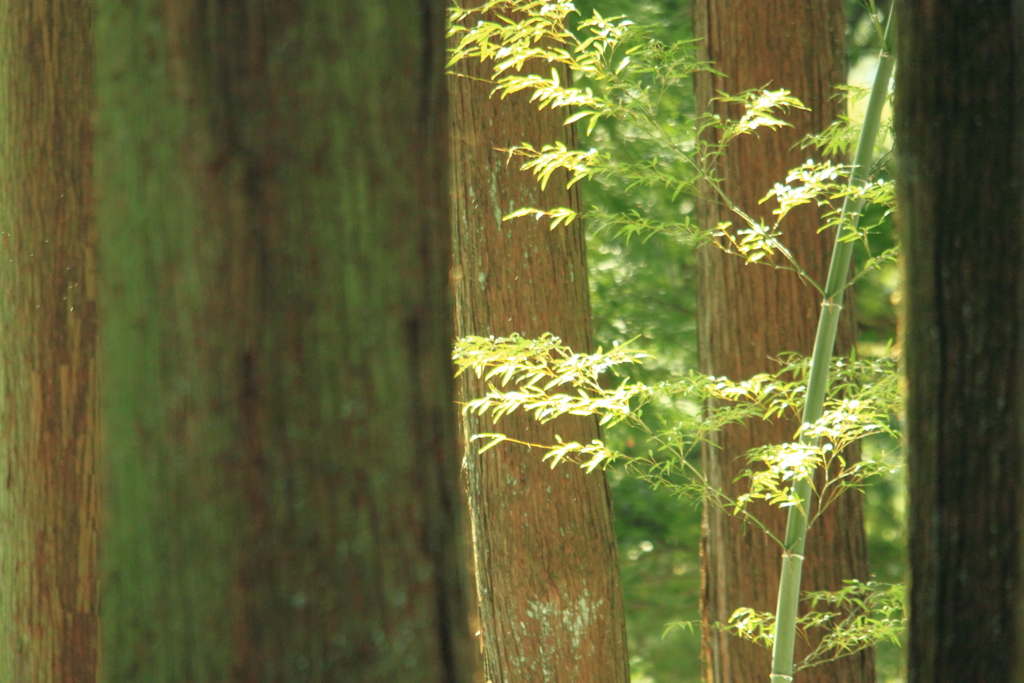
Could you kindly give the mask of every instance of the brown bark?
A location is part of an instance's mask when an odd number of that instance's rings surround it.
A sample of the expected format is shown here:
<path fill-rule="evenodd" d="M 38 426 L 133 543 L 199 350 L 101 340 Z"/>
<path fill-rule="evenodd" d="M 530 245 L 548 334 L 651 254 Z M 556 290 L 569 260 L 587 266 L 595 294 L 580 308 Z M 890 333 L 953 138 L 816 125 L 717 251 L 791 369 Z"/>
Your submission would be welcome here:
<path fill-rule="evenodd" d="M 895 123 L 898 131 L 900 218 L 905 238 L 906 340 L 910 579 L 909 682 L 1024 680 L 1021 617 L 1021 491 L 1024 460 L 1024 277 L 1024 207 L 1020 190 L 1024 175 L 1024 56 L 1024 20 L 1018 3 L 1002 0 L 987 3 L 911 0 L 900 5 Z"/>
<path fill-rule="evenodd" d="M 464 460 L 472 513 L 483 650 L 487 677 L 495 683 L 564 681 L 619 682 L 628 680 L 625 625 L 610 494 L 603 472 L 586 473 L 571 464 L 552 469 L 542 461 L 542 452 L 506 443 L 481 455 L 470 442 Z M 455 223 L 455 255 L 456 327 L 458 335 L 506 336 L 515 332 L 531 338 L 551 331 L 576 350 L 588 351 L 593 345 L 584 235 L 581 223 L 552 230 L 528 217 L 502 223 L 501 216 L 521 207 L 580 207 L 579 189 L 565 190 L 565 175 L 554 176 L 543 193 L 535 179 L 499 150 L 527 141 L 537 146 L 561 139 L 570 149 L 576 144 L 573 128 L 563 126 L 565 112 L 538 111 L 525 94 L 506 98 L 488 97 L 491 87 L 472 78 L 490 78 L 490 64 L 465 63 L 458 68 L 470 78 L 452 78 L 453 207 Z M 587 443 L 600 436 L 595 419 L 564 419 L 543 426 L 518 413 L 493 424 L 485 419 L 463 418 L 466 435 L 494 430 L 531 443 L 554 444 L 556 434 L 568 441 Z M 465 375 L 459 390 L 463 400 L 479 395 L 485 385 Z M 540 72 L 550 73 L 547 63 Z"/>
<path fill-rule="evenodd" d="M 451 243 L 447 177 L 447 100 L 444 78 L 444 3 L 439 0 L 325 0 L 210 3 L 198 0 L 101 1 L 97 17 L 97 177 L 101 264 L 105 460 L 107 475 L 103 609 L 104 679 L 113 683 L 300 681 L 451 683 L 468 681 L 468 647 L 458 556 L 459 518 L 448 280 Z"/>
<path fill-rule="evenodd" d="M 0 260 L 0 449 L 0 472 L 5 485 L 0 500 L 0 682 L 91 683 L 95 680 L 97 655 L 97 574 L 98 496 L 95 463 L 97 442 L 96 295 L 90 114 L 93 98 L 92 3 L 31 3 L 12 0 L 0 3 Z"/>
<path fill-rule="evenodd" d="M 751 216 L 771 222 L 771 204 L 757 205 L 767 191 L 807 158 L 807 151 L 792 148 L 804 135 L 824 129 L 842 111 L 832 87 L 845 82 L 843 6 L 838 0 L 804 3 L 757 0 L 695 0 L 694 9 L 695 35 L 702 40 L 702 52 L 727 78 L 702 73 L 696 80 L 698 108 L 736 119 L 740 112 L 709 100 L 719 91 L 734 93 L 770 84 L 771 89 L 786 88 L 811 108 L 811 112 L 794 112 L 786 117 L 794 127 L 742 138 L 731 145 L 717 170 L 728 196 Z M 744 262 L 711 246 L 699 253 L 699 341 L 702 372 L 738 379 L 778 368 L 772 360 L 785 350 L 811 354 L 820 308 L 820 295 L 794 274 Z M 736 608 L 743 606 L 775 613 L 781 557 L 781 548 L 755 528 L 708 505 L 702 542 L 705 681 L 728 683 L 768 680 L 771 652 L 709 628 L 714 622 L 725 623 Z M 833 590 L 842 587 L 842 579 L 867 578 L 868 570 L 860 496 L 848 493 L 810 529 L 802 582 L 803 590 Z M 733 480 L 748 465 L 743 455 L 754 446 L 792 441 L 796 426 L 792 421 L 780 420 L 725 428 L 715 439 L 715 448 L 705 448 L 704 464 L 712 483 L 736 497 L 745 485 Z M 831 230 L 818 235 L 819 217 L 813 209 L 796 211 L 787 218 L 784 242 L 811 277 L 824 285 L 834 237 Z M 797 682 L 869 681 L 874 679 L 872 652 L 865 652 L 797 674 Z M 699 203 L 700 220 L 706 228 L 734 219 L 722 205 L 706 200 Z M 785 511 L 759 504 L 754 510 L 780 538 L 785 527 Z M 835 351 L 848 353 L 853 339 L 853 316 L 845 313 Z M 798 641 L 797 662 L 808 649 L 805 643 Z M 847 311 L 852 311 L 851 296 L 847 293 Z"/>

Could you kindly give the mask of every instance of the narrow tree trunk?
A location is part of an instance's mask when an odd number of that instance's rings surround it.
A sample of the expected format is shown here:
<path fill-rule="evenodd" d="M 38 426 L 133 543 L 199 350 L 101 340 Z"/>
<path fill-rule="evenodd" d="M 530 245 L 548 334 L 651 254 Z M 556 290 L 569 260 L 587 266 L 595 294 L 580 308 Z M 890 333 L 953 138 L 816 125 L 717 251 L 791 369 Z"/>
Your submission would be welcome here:
<path fill-rule="evenodd" d="M 468 443 L 464 460 L 471 506 L 485 672 L 493 683 L 572 681 L 620 683 L 628 679 L 625 625 L 610 494 L 603 472 L 588 474 L 569 464 L 552 470 L 542 459 L 542 452 L 507 443 L 480 455 L 474 443 Z M 521 207 L 580 207 L 579 189 L 565 190 L 566 176 L 554 176 L 543 193 L 531 174 L 522 172 L 500 150 L 527 141 L 537 146 L 562 139 L 571 149 L 576 144 L 573 128 L 563 126 L 564 112 L 538 111 L 525 95 L 489 98 L 490 86 L 473 79 L 489 79 L 492 65 L 466 62 L 458 68 L 470 78 L 452 78 L 453 194 L 455 249 L 456 332 L 460 335 L 506 336 L 514 332 L 530 337 L 551 331 L 575 349 L 586 352 L 593 345 L 584 235 L 581 223 L 553 230 L 526 217 L 502 224 L 501 216 Z M 477 418 L 463 418 L 465 434 L 497 430 L 515 439 L 544 444 L 554 443 L 556 433 L 565 440 L 587 443 L 600 435 L 595 419 L 573 418 L 538 426 L 531 418 L 516 413 L 494 424 Z M 484 384 L 466 375 L 459 388 L 463 400 L 482 394 Z"/>
<path fill-rule="evenodd" d="M 1019 3 L 1002 0 L 987 2 L 908 0 L 900 6 L 896 117 L 899 146 L 900 215 L 904 233 L 907 316 L 905 351 L 908 387 L 910 599 L 909 680 L 916 682 L 1023 680 L 1020 552 L 1024 406 L 1024 216 L 1021 189 L 1024 178 L 1024 118 L 1022 100 L 1024 77 L 1024 22 Z"/>
<path fill-rule="evenodd" d="M 6 482 L 0 497 L 0 682 L 92 683 L 96 677 L 98 604 L 97 593 L 98 492 L 95 462 L 97 448 L 96 297 L 90 116 L 93 98 L 92 3 L 33 3 L 10 0 L 0 3 L 0 276 L 0 481 Z"/>
<path fill-rule="evenodd" d="M 457 477 L 447 274 L 451 265 L 442 2 L 433 0 L 210 3 L 191 0 L 124 2 L 102 0 L 96 34 L 98 102 L 97 162 L 103 303 L 102 338 L 108 519 L 103 542 L 103 668 L 110 683 L 306 681 L 373 682 L 466 682 L 468 641 L 460 583 Z"/>
<path fill-rule="evenodd" d="M 729 77 L 700 74 L 696 80 L 698 109 L 736 118 L 740 113 L 710 101 L 718 91 L 735 92 L 763 86 L 788 89 L 812 109 L 808 112 L 794 112 L 787 118 L 794 126 L 779 132 L 744 137 L 732 145 L 717 170 L 727 194 L 750 215 L 771 221 L 771 204 L 757 205 L 770 188 L 806 159 L 806 151 L 792 148 L 804 135 L 824 129 L 841 112 L 833 87 L 845 81 L 843 4 L 837 0 L 797 4 L 775 0 L 694 0 L 695 35 L 702 40 L 702 55 Z M 711 246 L 699 253 L 699 335 L 702 372 L 738 379 L 778 368 L 772 360 L 785 350 L 811 354 L 820 308 L 820 295 L 794 274 L 744 262 Z M 725 623 L 736 608 L 743 606 L 775 613 L 782 549 L 753 527 L 708 505 L 702 542 L 705 681 L 723 683 L 768 680 L 770 669 L 770 651 L 709 628 L 716 622 Z M 846 494 L 809 532 L 802 584 L 805 590 L 833 590 L 842 587 L 842 579 L 867 578 L 868 568 L 860 497 Z M 746 485 L 733 480 L 749 465 L 742 456 L 753 446 L 792 441 L 797 425 L 787 420 L 726 428 L 716 436 L 715 447 L 704 449 L 705 468 L 713 483 L 736 497 Z M 819 215 L 812 209 L 794 211 L 787 219 L 785 242 L 803 268 L 824 285 L 834 237 L 830 232 L 818 234 Z M 796 675 L 797 682 L 873 681 L 873 653 L 864 652 Z M 717 203 L 702 201 L 699 208 L 702 223 L 706 228 L 735 217 Z M 754 510 L 782 538 L 785 526 L 785 511 L 759 504 Z M 847 313 L 839 331 L 837 353 L 849 352 L 853 337 L 853 316 Z M 806 644 L 798 642 L 797 661 L 806 653 Z"/>

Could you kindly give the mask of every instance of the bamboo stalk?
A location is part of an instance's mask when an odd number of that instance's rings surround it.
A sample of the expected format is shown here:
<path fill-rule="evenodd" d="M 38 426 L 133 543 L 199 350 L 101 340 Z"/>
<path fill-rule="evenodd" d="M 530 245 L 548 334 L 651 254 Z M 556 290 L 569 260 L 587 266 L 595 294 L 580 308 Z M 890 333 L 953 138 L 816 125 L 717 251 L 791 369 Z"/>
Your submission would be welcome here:
<path fill-rule="evenodd" d="M 844 200 L 842 215 L 828 275 L 814 347 L 802 421 L 803 425 L 812 424 L 821 418 L 835 341 L 854 243 L 846 237 L 857 229 L 864 199 L 852 199 L 848 196 Z M 772 662 L 771 683 L 790 683 L 793 679 L 793 662 L 800 587 L 808 520 L 807 513 L 812 491 L 810 478 L 804 478 L 794 483 L 793 492 L 797 504 L 789 509 L 783 551 Z M 886 45 L 881 52 L 849 181 L 850 187 L 862 187 L 865 183 L 895 62 Z M 850 217 L 850 225 L 846 225 L 846 216 Z M 802 436 L 801 441 L 809 440 Z"/>

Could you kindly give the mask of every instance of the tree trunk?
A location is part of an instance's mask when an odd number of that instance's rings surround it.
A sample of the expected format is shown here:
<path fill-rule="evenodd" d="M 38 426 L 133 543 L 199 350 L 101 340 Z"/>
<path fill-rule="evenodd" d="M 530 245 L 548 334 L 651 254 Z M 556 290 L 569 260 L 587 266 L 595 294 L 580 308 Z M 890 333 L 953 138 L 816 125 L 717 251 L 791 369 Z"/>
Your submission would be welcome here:
<path fill-rule="evenodd" d="M 468 439 L 464 462 L 471 506 L 483 652 L 487 677 L 494 683 L 573 681 L 620 683 L 628 680 L 625 622 L 610 494 L 603 472 L 586 473 L 571 464 L 551 470 L 539 451 L 507 443 L 481 454 Z M 573 127 L 563 126 L 565 111 L 538 111 L 525 94 L 489 98 L 490 86 L 475 79 L 490 79 L 492 65 L 466 62 L 458 67 L 467 77 L 451 78 L 455 252 L 456 328 L 458 335 L 506 336 L 515 332 L 531 338 L 551 331 L 576 350 L 589 351 L 593 345 L 584 234 L 581 222 L 554 230 L 527 217 L 503 224 L 500 217 L 520 207 L 581 207 L 578 186 L 566 191 L 566 176 L 556 174 L 542 193 L 535 178 L 497 150 L 527 141 L 537 146 L 561 140 L 572 149 L 576 143 Z M 600 435 L 595 418 L 566 418 L 541 426 L 525 415 L 513 414 L 496 423 L 470 416 L 463 419 L 465 435 L 496 430 L 513 438 L 541 444 L 555 443 L 555 435 L 586 444 Z M 463 401 L 482 394 L 486 386 L 466 374 L 458 387 Z"/>
<path fill-rule="evenodd" d="M 770 188 L 806 159 L 807 153 L 793 146 L 806 134 L 821 131 L 842 112 L 832 87 L 845 82 L 843 5 L 837 0 L 797 4 L 775 0 L 694 0 L 695 35 L 702 40 L 702 56 L 728 77 L 700 74 L 696 81 L 698 109 L 736 118 L 741 112 L 711 101 L 718 91 L 734 93 L 767 85 L 788 89 L 812 109 L 787 116 L 794 127 L 745 137 L 733 143 L 717 168 L 727 194 L 750 215 L 771 222 L 771 204 L 757 205 Z M 779 367 L 771 360 L 786 350 L 811 354 L 820 310 L 820 295 L 792 273 L 746 263 L 711 246 L 699 252 L 699 341 L 702 372 L 739 379 Z M 716 622 L 725 623 L 735 609 L 742 606 L 775 613 L 782 549 L 758 530 L 707 505 L 702 545 L 703 584 L 702 607 L 705 681 L 723 683 L 768 680 L 771 652 L 710 628 Z M 834 590 L 842 587 L 842 579 L 867 579 L 868 569 L 860 496 L 844 495 L 810 530 L 802 583 L 804 590 Z M 743 454 L 759 445 L 792 441 L 798 424 L 784 420 L 725 428 L 715 438 L 715 448 L 704 448 L 704 467 L 713 484 L 736 497 L 746 486 L 733 480 L 748 466 Z M 788 216 L 785 243 L 812 278 L 824 285 L 834 239 L 832 232 L 818 234 L 819 215 L 807 207 Z M 867 651 L 797 674 L 797 682 L 874 681 L 873 654 Z M 735 218 L 719 204 L 706 200 L 699 203 L 700 220 L 706 229 Z M 752 510 L 782 538 L 785 527 L 785 511 L 759 504 Z M 837 353 L 848 353 L 853 339 L 853 317 L 847 312 L 838 334 Z M 806 644 L 798 641 L 797 662 L 806 654 Z"/>
<path fill-rule="evenodd" d="M 1024 405 L 1024 208 L 1020 194 L 1024 175 L 1022 97 L 1024 19 L 1017 3 L 1004 0 L 989 2 L 910 0 L 900 7 L 896 120 L 899 143 L 900 216 L 904 235 L 907 315 L 905 353 L 908 382 L 910 615 L 909 682 L 1022 680 L 1020 551 Z"/>
<path fill-rule="evenodd" d="M 294 681 L 467 682 L 468 647 L 457 548 L 459 532 L 449 297 L 450 233 L 447 188 L 447 99 L 444 80 L 444 3 L 434 0 L 209 3 L 192 0 L 99 3 L 97 168 L 103 299 L 102 360 L 108 521 L 103 540 L 103 679 L 115 683 Z"/>
<path fill-rule="evenodd" d="M 96 297 L 90 116 L 93 99 L 92 6 L 87 2 L 58 5 L 12 1 L 0 2 L 0 240 L 0 292 L 0 392 L 0 466 L 5 484 L 0 506 L 0 682 L 92 683 L 96 677 L 98 608 L 97 593 L 98 490 L 95 463 L 97 448 Z"/>

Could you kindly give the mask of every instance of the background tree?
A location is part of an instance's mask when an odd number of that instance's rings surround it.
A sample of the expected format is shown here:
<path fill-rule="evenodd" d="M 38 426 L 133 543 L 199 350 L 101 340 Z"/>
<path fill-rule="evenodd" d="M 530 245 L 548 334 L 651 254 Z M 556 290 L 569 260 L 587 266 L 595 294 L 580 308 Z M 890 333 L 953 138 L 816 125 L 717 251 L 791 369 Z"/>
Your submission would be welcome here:
<path fill-rule="evenodd" d="M 93 99 L 92 6 L 88 1 L 57 7 L 46 4 L 8 1 L 0 3 L 0 253 L 0 289 L 0 393 L 0 466 L 5 484 L 0 506 L 0 681 L 92 683 L 96 676 L 98 491 L 95 464 L 97 441 L 96 296 L 90 120 Z"/>
<path fill-rule="evenodd" d="M 99 226 L 103 271 L 103 379 L 107 472 L 103 611 L 104 679 L 115 682 L 301 680 L 334 681 L 466 681 L 468 640 L 460 589 L 450 343 L 453 335 L 447 289 L 450 260 L 442 3 L 433 0 L 222 3 L 99 2 L 97 40 Z"/>
<path fill-rule="evenodd" d="M 907 301 L 906 364 L 908 387 L 910 596 L 909 681 L 1021 680 L 1020 567 L 1022 436 L 1024 417 L 1024 290 L 1024 206 L 1021 201 L 1022 167 L 1022 20 L 1017 3 L 1001 0 L 985 3 L 906 0 L 900 7 L 896 115 L 899 149 L 901 222 L 904 226 Z"/>
<path fill-rule="evenodd" d="M 464 464 L 472 516 L 483 652 L 487 677 L 495 683 L 573 680 L 611 683 L 629 680 L 625 625 L 610 494 L 603 471 L 587 474 L 575 466 L 552 468 L 541 460 L 542 451 L 507 442 L 480 454 L 479 443 L 467 441 Z M 580 221 L 553 230 L 529 217 L 503 223 L 501 217 L 523 206 L 580 208 L 579 187 L 566 190 L 566 175 L 559 171 L 542 191 L 532 173 L 519 171 L 500 149 L 528 142 L 538 147 L 559 140 L 572 150 L 576 145 L 574 128 L 564 126 L 565 111 L 538 111 L 526 94 L 490 98 L 493 64 L 466 60 L 455 69 L 463 75 L 452 78 L 452 189 L 455 235 L 456 334 L 506 336 L 515 332 L 531 338 L 550 331 L 581 352 L 593 348 L 584 230 Z M 566 441 L 589 442 L 600 434 L 595 418 L 568 418 L 542 426 L 521 413 L 505 416 L 496 426 L 476 416 L 464 417 L 464 434 L 499 431 L 514 439 L 541 444 L 554 443 L 556 434 Z M 487 386 L 467 373 L 460 379 L 460 397 L 464 400 L 480 395 Z"/>
<path fill-rule="evenodd" d="M 735 118 L 738 112 L 712 99 L 719 91 L 733 93 L 770 84 L 790 91 L 810 108 L 810 112 L 792 112 L 792 128 L 758 137 L 747 136 L 735 142 L 720 161 L 718 172 L 728 197 L 750 215 L 770 222 L 772 203 L 757 204 L 767 191 L 807 158 L 797 144 L 808 133 L 820 132 L 842 112 L 842 102 L 834 98 L 834 86 L 845 83 L 844 5 L 838 0 L 801 4 L 740 0 L 693 0 L 694 35 L 702 41 L 699 54 L 728 78 L 702 73 L 696 77 L 697 109 Z M 791 272 L 750 265 L 711 246 L 698 250 L 698 329 L 701 372 L 738 379 L 777 368 L 772 359 L 789 350 L 810 355 L 820 309 L 819 294 Z M 705 681 L 753 681 L 768 675 L 770 656 L 764 649 L 711 628 L 715 622 L 726 623 L 737 606 L 775 612 L 781 548 L 752 526 L 707 505 L 702 542 Z M 844 495 L 810 532 L 802 582 L 806 590 L 837 590 L 847 578 L 867 579 L 868 567 L 860 498 Z M 797 424 L 780 420 L 726 428 L 717 434 L 714 448 L 704 448 L 704 467 L 713 484 L 735 496 L 742 492 L 736 478 L 748 465 L 742 455 L 757 445 L 792 441 Z M 785 244 L 813 279 L 824 282 L 834 236 L 818 232 L 818 213 L 809 209 L 791 214 Z M 798 674 L 798 681 L 873 681 L 872 652 L 866 651 Z M 732 219 L 727 209 L 711 200 L 698 202 L 698 218 L 706 228 Z M 785 525 L 783 511 L 760 504 L 755 513 L 781 535 Z M 849 352 L 853 339 L 853 317 L 847 313 L 838 337 L 837 352 Z"/>

